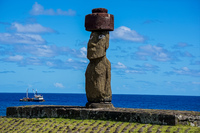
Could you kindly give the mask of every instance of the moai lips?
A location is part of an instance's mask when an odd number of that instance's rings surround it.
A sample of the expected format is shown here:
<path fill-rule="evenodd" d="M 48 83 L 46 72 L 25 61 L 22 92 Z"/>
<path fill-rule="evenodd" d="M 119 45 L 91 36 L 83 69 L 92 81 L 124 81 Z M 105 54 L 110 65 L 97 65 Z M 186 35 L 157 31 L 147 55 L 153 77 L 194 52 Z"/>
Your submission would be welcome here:
<path fill-rule="evenodd" d="M 108 49 L 109 45 L 109 31 L 112 31 L 114 28 L 114 16 L 110 14 L 107 13 L 107 9 L 103 8 L 97 8 L 92 10 L 92 14 L 86 15 L 85 20 L 85 27 L 87 31 L 92 31 L 88 44 L 87 49 L 87 57 L 90 61 L 90 62 L 87 67 L 85 75 L 86 79 L 86 84 L 85 88 L 88 102 L 85 107 L 94 108 L 113 108 L 113 106 L 111 102 L 112 98 L 111 85 L 111 64 L 109 60 L 107 59 L 106 54 L 106 50 Z"/>
<path fill-rule="evenodd" d="M 100 31 L 98 30 L 113 31 L 114 29 L 114 16 L 111 14 L 107 14 L 108 10 L 104 8 L 96 8 L 92 10 L 92 14 L 89 14 L 85 16 L 85 27 L 87 31 Z"/>

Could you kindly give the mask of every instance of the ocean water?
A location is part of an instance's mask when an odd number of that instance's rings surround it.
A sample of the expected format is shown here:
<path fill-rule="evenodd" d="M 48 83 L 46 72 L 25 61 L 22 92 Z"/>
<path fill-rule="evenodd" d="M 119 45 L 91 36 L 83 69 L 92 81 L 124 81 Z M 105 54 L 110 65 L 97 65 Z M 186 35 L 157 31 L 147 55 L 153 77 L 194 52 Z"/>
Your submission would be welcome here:
<path fill-rule="evenodd" d="M 112 102 L 115 107 L 128 108 L 133 108 L 154 109 L 175 110 L 200 111 L 200 96 L 173 96 L 153 95 L 125 95 L 113 94 Z M 45 102 L 20 102 L 19 99 L 21 99 L 27 95 L 24 93 L 0 93 L 0 116 L 6 116 L 6 108 L 9 107 L 13 106 L 34 105 L 64 105 L 81 106 L 85 106 L 87 99 L 85 94 L 62 94 L 54 93 L 56 94 L 50 93 L 43 93 L 42 95 L 44 96 Z M 32 92 L 31 94 L 30 92 L 29 97 L 33 97 L 33 96 Z"/>

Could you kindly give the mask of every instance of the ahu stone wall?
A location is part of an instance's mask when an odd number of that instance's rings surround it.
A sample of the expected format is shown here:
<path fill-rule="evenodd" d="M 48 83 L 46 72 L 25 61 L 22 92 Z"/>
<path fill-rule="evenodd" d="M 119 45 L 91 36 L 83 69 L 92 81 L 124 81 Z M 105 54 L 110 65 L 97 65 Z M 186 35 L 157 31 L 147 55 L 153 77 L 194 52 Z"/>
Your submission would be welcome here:
<path fill-rule="evenodd" d="M 7 117 L 29 118 L 49 118 L 53 117 L 57 118 L 60 117 L 65 118 L 80 119 L 84 119 L 109 120 L 118 121 L 135 122 L 147 124 L 172 125 L 182 125 L 199 126 L 200 128 L 200 112 L 189 111 L 185 111 L 163 110 L 141 109 L 119 108 L 112 108 L 108 109 L 104 108 L 87 108 L 80 106 L 73 106 L 41 105 L 32 105 L 30 106 L 29 106 L 8 107 L 6 113 Z"/>

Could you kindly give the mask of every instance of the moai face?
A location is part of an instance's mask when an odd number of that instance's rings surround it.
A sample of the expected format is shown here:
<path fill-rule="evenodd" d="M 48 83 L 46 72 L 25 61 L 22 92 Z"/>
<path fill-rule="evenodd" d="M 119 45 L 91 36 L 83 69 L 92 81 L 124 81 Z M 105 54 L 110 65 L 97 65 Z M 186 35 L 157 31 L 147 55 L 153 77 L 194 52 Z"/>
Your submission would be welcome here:
<path fill-rule="evenodd" d="M 90 34 L 90 39 L 88 43 L 87 52 L 87 58 L 90 59 L 96 59 L 102 57 L 106 55 L 106 50 L 108 49 L 109 45 L 109 32 L 107 31 L 92 31 L 91 36 Z"/>

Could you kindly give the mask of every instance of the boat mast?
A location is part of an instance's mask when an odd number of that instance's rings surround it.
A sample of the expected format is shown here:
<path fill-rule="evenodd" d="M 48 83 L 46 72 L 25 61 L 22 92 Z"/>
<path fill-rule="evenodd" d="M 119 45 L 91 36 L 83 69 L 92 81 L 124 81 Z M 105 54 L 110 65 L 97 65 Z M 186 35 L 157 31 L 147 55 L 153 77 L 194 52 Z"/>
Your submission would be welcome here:
<path fill-rule="evenodd" d="M 35 96 L 35 92 L 33 88 L 32 90 Z"/>
<path fill-rule="evenodd" d="M 28 88 L 27 90 L 26 96 L 28 99 Z"/>

